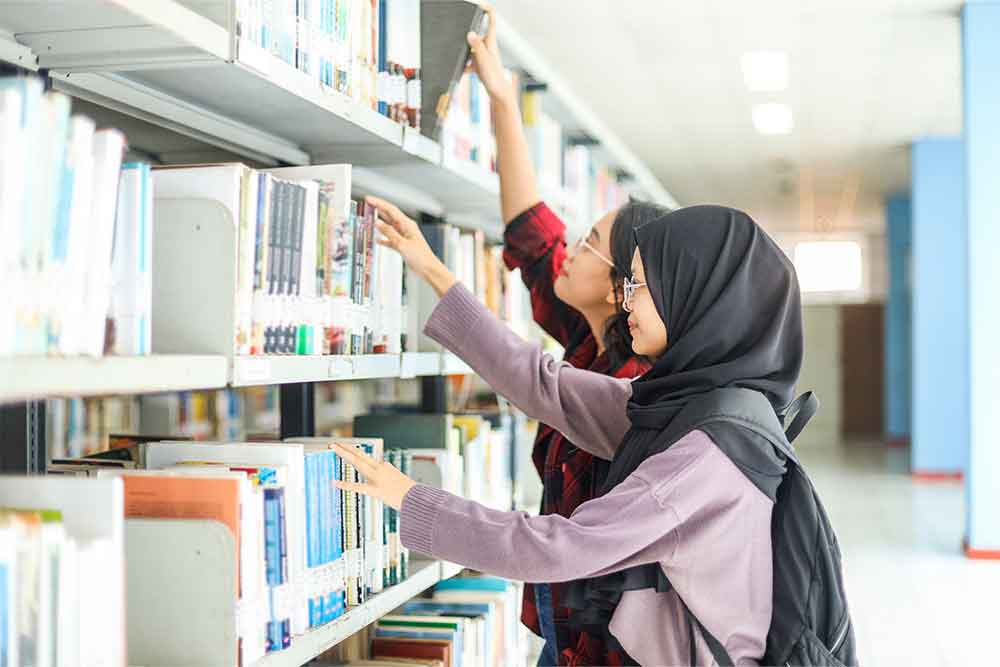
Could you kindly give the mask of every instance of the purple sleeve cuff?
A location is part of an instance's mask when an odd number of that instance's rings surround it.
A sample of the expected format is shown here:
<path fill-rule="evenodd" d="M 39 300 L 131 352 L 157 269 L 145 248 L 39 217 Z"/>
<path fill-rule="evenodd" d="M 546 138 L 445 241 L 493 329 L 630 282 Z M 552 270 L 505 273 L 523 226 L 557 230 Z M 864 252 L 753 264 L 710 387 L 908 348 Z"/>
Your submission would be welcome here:
<path fill-rule="evenodd" d="M 449 495 L 446 491 L 418 484 L 410 489 L 404 497 L 400 513 L 400 538 L 404 547 L 429 556 L 434 556 L 433 547 L 433 540 L 434 530 L 442 507 Z"/>
<path fill-rule="evenodd" d="M 432 312 L 424 328 L 424 333 L 452 352 L 461 357 L 465 351 L 465 344 L 470 341 L 470 333 L 474 331 L 484 314 L 489 312 L 467 288 L 460 283 L 456 283 L 439 301 Z"/>

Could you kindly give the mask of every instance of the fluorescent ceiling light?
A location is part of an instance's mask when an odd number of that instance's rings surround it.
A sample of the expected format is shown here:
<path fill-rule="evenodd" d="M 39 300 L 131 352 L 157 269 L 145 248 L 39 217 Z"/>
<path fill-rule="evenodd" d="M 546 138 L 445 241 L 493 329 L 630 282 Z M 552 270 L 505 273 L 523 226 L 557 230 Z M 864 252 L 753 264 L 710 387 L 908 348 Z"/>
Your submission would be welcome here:
<path fill-rule="evenodd" d="M 862 287 L 863 271 L 861 244 L 853 241 L 816 241 L 795 243 L 793 260 L 802 292 L 833 292 L 856 291 Z"/>
<path fill-rule="evenodd" d="M 759 133 L 766 135 L 788 134 L 794 129 L 793 113 L 788 105 L 779 103 L 763 103 L 752 105 L 752 117 L 753 125 Z"/>
<path fill-rule="evenodd" d="M 789 75 L 789 66 L 787 53 L 780 51 L 752 51 L 745 53 L 742 57 L 742 65 L 744 80 L 747 87 L 751 92 L 772 92 L 783 91 L 788 87 Z"/>

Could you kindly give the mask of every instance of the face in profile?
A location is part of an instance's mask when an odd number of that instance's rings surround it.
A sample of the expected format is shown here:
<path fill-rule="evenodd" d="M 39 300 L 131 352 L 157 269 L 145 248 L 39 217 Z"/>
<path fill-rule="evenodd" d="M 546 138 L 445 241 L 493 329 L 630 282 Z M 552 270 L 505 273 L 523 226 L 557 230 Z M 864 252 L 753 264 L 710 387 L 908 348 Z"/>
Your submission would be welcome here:
<path fill-rule="evenodd" d="M 661 318 L 646 282 L 647 279 L 638 247 L 634 253 L 631 266 L 632 276 L 626 280 L 624 294 L 625 309 L 629 312 L 628 324 L 632 339 L 632 349 L 636 354 L 654 358 L 661 356 L 667 349 L 668 341 L 666 325 Z"/>
<path fill-rule="evenodd" d="M 582 312 L 607 309 L 608 294 L 612 291 L 611 272 L 613 264 L 611 260 L 611 231 L 617 211 L 612 211 L 597 222 L 586 236 L 569 248 L 564 262 L 554 284 L 555 294 L 560 300 Z"/>

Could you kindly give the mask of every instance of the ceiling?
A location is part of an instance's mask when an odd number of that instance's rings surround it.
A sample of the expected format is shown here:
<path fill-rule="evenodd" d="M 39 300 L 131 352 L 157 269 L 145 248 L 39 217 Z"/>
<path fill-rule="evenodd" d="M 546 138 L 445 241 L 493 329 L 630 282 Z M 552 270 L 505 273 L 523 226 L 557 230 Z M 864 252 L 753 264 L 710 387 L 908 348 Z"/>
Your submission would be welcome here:
<path fill-rule="evenodd" d="M 949 0 L 630 0 L 621 3 L 602 0 L 497 0 L 498 10 L 611 128 L 640 156 L 681 204 L 723 203 L 745 209 L 772 231 L 882 230 L 884 195 L 909 187 L 908 145 L 915 137 L 958 134 L 961 130 L 961 61 L 959 12 L 963 2 Z M 784 50 L 790 62 L 789 88 L 779 93 L 750 93 L 743 82 L 741 55 L 749 50 Z M 782 101 L 793 109 L 795 128 L 788 136 L 761 136 L 751 124 L 751 104 Z"/>

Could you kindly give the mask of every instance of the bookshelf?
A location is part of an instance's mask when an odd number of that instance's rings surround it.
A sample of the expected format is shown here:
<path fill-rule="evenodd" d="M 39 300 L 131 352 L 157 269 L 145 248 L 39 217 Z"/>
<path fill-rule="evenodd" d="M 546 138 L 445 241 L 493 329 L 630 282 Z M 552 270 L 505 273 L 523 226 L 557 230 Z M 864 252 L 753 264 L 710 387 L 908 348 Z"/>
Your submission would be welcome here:
<path fill-rule="evenodd" d="M 483 230 L 491 240 L 503 236 L 498 204 L 499 180 L 496 173 L 446 154 L 440 143 L 391 120 L 347 96 L 327 88 L 275 56 L 241 39 L 236 32 L 235 0 L 92 0 L 54 3 L 43 0 L 0 3 L 0 60 L 28 70 L 43 70 L 54 89 L 163 133 L 159 146 L 180 138 L 204 145 L 183 150 L 205 159 L 154 156 L 165 164 L 237 158 L 261 168 L 339 163 L 353 164 L 355 194 L 372 194 L 389 199 L 411 214 L 426 213 L 467 229 Z M 240 356 L 232 353 L 232 289 L 211 293 L 200 303 L 153 320 L 153 327 L 195 319 L 206 324 L 197 339 L 176 339 L 150 356 L 89 358 L 0 358 L 0 408 L 19 413 L 15 426 L 0 413 L 0 446 L 9 451 L 27 444 L 30 472 L 45 471 L 44 397 L 91 396 L 286 384 L 289 396 L 300 391 L 299 408 L 312 401 L 312 383 L 387 378 L 428 378 L 472 374 L 472 368 L 450 353 L 430 352 L 350 356 Z M 203 553 L 232 551 L 219 527 L 178 523 L 172 528 L 135 521 L 121 527 L 121 490 L 106 483 L 99 494 L 87 492 L 67 507 L 91 511 L 93 502 L 118 503 L 112 512 L 95 510 L 97 517 L 117 517 L 111 536 L 145 555 L 126 562 L 160 562 L 199 585 L 186 595 L 147 575 L 145 586 L 128 586 L 129 609 L 137 612 L 127 623 L 129 652 L 149 642 L 149 651 L 165 650 L 160 612 L 174 611 L 202 595 L 227 602 L 212 609 L 205 605 L 188 620 L 198 627 L 178 636 L 197 637 L 216 649 L 220 664 L 228 661 L 239 621 L 232 607 L 233 573 L 195 567 Z M 587 108 L 558 75 L 508 24 L 500 30 L 506 65 L 524 68 L 548 85 L 555 98 L 552 112 L 566 127 L 595 139 L 617 167 L 632 175 L 635 187 L 656 202 L 673 206 L 674 200 L 635 155 Z M 289 650 L 272 653 L 254 664 L 261 666 L 302 665 L 437 583 L 462 571 L 451 563 L 414 561 L 411 576 L 328 624 L 295 637 Z M 165 214 L 215 225 L 219 235 L 202 248 L 188 242 L 188 254 L 156 243 L 154 266 L 175 263 L 174 274 L 204 270 L 216 260 L 220 248 L 233 249 L 232 222 L 215 206 L 187 200 Z M 282 432 L 307 433 L 316 415 L 297 416 L 282 403 Z M 206 272 L 203 285 L 215 285 L 234 276 Z M 558 204 L 568 197 L 558 189 L 544 195 Z M 31 487 L 2 484 L 27 496 Z M 151 652 L 139 663 L 158 664 Z M 166 557 L 186 548 L 186 559 Z"/>

